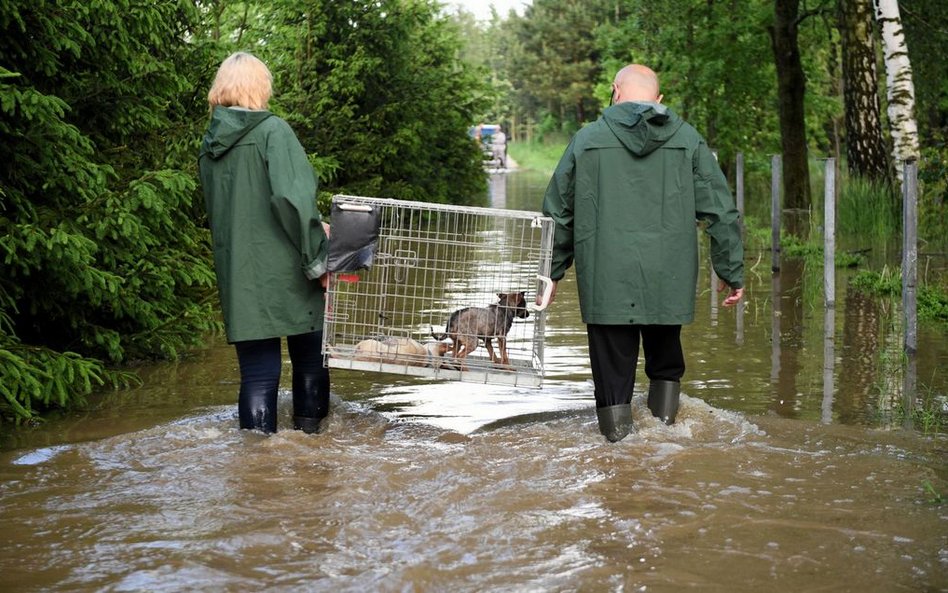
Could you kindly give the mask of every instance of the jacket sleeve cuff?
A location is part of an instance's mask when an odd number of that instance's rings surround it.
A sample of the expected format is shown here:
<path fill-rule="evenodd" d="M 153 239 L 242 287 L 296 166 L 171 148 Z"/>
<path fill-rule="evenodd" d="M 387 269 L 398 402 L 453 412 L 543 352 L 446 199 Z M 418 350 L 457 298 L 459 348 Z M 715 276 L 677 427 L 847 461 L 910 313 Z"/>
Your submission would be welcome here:
<path fill-rule="evenodd" d="M 324 256 L 319 258 L 318 258 L 304 268 L 304 273 L 307 279 L 312 280 L 316 280 L 325 274 L 328 270 L 328 259 Z"/>

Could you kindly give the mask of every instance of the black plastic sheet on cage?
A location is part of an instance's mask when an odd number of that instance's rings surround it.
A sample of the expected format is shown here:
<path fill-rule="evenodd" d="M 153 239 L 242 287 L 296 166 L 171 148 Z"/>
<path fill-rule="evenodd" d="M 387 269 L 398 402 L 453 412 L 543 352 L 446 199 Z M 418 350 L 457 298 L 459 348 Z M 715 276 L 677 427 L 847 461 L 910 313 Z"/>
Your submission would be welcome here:
<path fill-rule="evenodd" d="M 493 384 L 540 387 L 543 376 L 544 312 L 552 286 L 549 278 L 554 221 L 535 212 L 422 203 L 380 198 L 339 195 L 333 197 L 333 213 L 361 213 L 379 227 L 371 248 L 362 247 L 374 254 L 367 269 L 332 272 L 326 302 L 323 354 L 328 367 Z M 333 224 L 332 234 L 343 231 Z M 534 304 L 539 293 L 541 305 Z"/>

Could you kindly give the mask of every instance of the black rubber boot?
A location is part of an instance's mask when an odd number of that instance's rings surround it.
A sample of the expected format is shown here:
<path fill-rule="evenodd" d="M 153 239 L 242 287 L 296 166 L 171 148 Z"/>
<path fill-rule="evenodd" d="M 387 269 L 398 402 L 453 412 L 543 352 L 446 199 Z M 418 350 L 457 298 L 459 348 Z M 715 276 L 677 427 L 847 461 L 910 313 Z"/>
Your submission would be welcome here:
<path fill-rule="evenodd" d="M 301 430 L 307 434 L 313 434 L 318 433 L 320 429 L 321 419 L 317 418 L 301 416 L 295 416 L 294 414 L 293 419 L 294 430 Z"/>
<path fill-rule="evenodd" d="M 275 433 L 277 429 L 277 386 L 267 387 L 256 385 L 242 385 L 239 393 L 238 410 L 240 429 L 246 429 L 259 430 L 265 433 Z"/>
<path fill-rule="evenodd" d="M 321 369 L 315 372 L 294 372 L 293 377 L 293 417 L 294 429 L 310 434 L 319 432 L 321 420 L 328 415 L 329 407 L 329 373 L 327 369 Z"/>
<path fill-rule="evenodd" d="M 673 425 L 679 408 L 680 382 L 661 380 L 654 380 L 650 382 L 647 404 L 654 417 L 658 418 L 667 425 Z"/>
<path fill-rule="evenodd" d="M 600 432 L 611 442 L 618 442 L 627 436 L 632 428 L 631 404 L 620 404 L 616 405 L 603 407 L 596 409 L 597 416 Z"/>

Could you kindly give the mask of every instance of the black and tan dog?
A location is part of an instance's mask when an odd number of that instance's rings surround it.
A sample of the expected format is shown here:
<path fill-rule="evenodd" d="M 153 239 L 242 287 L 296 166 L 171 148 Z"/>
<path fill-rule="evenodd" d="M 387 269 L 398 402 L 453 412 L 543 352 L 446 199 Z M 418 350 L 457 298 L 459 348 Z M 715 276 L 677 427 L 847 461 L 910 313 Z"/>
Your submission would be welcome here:
<path fill-rule="evenodd" d="M 498 302 L 485 307 L 469 307 L 458 310 L 451 314 L 444 334 L 434 336 L 438 341 L 450 336 L 453 343 L 452 352 L 462 370 L 466 370 L 463 359 L 477 348 L 479 340 L 484 340 L 490 359 L 495 363 L 510 367 L 506 339 L 515 318 L 525 318 L 529 317 L 524 292 L 514 293 L 498 293 Z M 497 340 L 500 355 L 496 357 L 492 343 L 493 338 Z"/>

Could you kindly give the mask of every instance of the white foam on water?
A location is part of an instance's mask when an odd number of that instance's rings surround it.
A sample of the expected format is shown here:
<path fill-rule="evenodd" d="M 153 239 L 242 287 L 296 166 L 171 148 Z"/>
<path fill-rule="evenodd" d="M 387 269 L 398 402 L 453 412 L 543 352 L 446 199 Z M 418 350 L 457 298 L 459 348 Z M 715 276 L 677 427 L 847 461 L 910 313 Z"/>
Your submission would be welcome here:
<path fill-rule="evenodd" d="M 47 462 L 57 455 L 72 448 L 69 444 L 38 449 L 32 451 L 14 459 L 11 463 L 15 465 L 31 466 Z"/>

